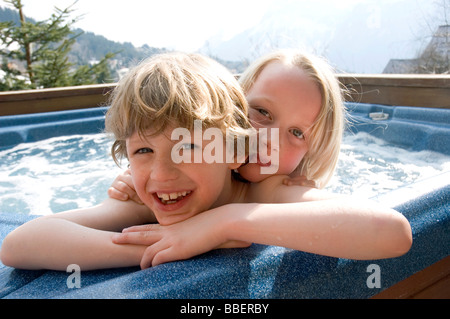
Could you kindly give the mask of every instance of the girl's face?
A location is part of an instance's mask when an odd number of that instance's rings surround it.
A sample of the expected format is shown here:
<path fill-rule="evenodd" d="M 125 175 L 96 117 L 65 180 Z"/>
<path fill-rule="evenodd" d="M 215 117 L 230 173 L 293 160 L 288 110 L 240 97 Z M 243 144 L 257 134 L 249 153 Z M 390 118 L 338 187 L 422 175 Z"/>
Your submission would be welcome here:
<path fill-rule="evenodd" d="M 131 173 L 136 191 L 141 199 L 154 213 L 160 225 L 168 225 L 182 221 L 211 208 L 227 203 L 230 199 L 231 193 L 231 169 L 235 168 L 234 164 L 220 163 L 190 162 L 173 163 L 172 152 L 173 147 L 182 149 L 183 154 L 190 153 L 193 159 L 195 153 L 204 151 L 192 137 L 192 142 L 181 145 L 176 141 L 170 140 L 172 129 L 166 129 L 165 133 L 153 136 L 149 134 L 145 138 L 141 138 L 138 133 L 134 133 L 126 142 L 128 158 L 130 162 Z M 203 149 L 211 141 L 202 140 Z"/>
<path fill-rule="evenodd" d="M 269 63 L 262 71 L 249 91 L 246 97 L 250 107 L 249 118 L 255 128 L 279 128 L 279 166 L 276 175 L 290 175 L 299 164 L 308 150 L 309 130 L 315 121 L 320 111 L 322 98 L 318 86 L 310 79 L 304 73 L 301 69 L 295 66 L 286 65 L 278 61 Z M 249 163 L 239 168 L 240 175 L 251 182 L 258 182 L 270 176 L 261 173 L 261 163 Z M 270 146 L 267 151 L 270 155 Z"/>

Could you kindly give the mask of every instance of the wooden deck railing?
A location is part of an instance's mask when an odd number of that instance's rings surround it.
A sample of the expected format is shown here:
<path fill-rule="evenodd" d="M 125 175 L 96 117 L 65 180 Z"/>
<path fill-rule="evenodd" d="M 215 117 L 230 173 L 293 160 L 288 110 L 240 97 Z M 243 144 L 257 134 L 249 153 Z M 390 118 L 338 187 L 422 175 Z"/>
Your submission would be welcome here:
<path fill-rule="evenodd" d="M 350 91 L 350 100 L 365 103 L 369 103 L 400 106 L 433 107 L 436 108 L 450 108 L 450 75 L 392 75 L 380 74 L 378 75 L 339 75 L 338 77 L 341 83 L 345 85 Z"/>
<path fill-rule="evenodd" d="M 12 115 L 47 112 L 67 110 L 89 108 L 106 105 L 108 100 L 108 94 L 117 84 L 105 84 L 103 85 L 92 85 L 43 89 L 18 91 L 0 92 L 0 116 L 7 115 Z"/>
<path fill-rule="evenodd" d="M 427 107 L 450 108 L 450 75 L 364 75 L 356 74 L 354 75 L 338 75 L 338 80 L 350 91 L 347 100 L 351 101 L 389 105 Z M 109 93 L 117 84 L 105 84 L 103 85 L 93 85 L 35 90 L 0 92 L 0 116 L 56 111 L 94 107 L 107 104 Z"/>

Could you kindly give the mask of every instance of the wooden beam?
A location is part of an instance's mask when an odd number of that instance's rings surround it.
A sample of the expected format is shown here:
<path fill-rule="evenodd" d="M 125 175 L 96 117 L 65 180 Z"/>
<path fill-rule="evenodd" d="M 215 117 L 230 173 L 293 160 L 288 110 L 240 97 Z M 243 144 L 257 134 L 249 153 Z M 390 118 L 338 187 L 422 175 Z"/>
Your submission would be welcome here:
<path fill-rule="evenodd" d="M 32 90 L 0 92 L 0 116 L 5 115 L 12 115 L 47 112 L 56 111 L 87 108 L 103 106 L 107 103 L 109 94 L 116 84 L 107 84 L 103 85 L 92 85 Z"/>
<path fill-rule="evenodd" d="M 348 91 L 347 100 L 356 102 L 400 106 L 426 107 L 443 108 L 450 108 L 450 75 L 389 75 L 381 74 L 379 75 L 338 75 L 338 79 Z"/>
<path fill-rule="evenodd" d="M 450 108 L 450 75 L 389 75 L 385 74 L 371 75 L 352 74 L 346 75 L 340 74 L 336 77 L 348 91 L 347 100 L 357 102 L 401 106 L 409 106 L 443 108 Z M 65 110 L 96 107 L 106 105 L 108 101 L 108 94 L 117 84 L 104 84 L 102 85 L 92 85 L 34 90 L 0 92 L 0 116 Z"/>

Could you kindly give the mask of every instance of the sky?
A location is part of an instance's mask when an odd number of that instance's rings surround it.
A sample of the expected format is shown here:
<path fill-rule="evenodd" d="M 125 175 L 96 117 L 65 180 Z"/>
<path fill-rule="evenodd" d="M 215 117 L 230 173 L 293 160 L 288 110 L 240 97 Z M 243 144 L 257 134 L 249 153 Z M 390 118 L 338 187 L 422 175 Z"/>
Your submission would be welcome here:
<path fill-rule="evenodd" d="M 203 45 L 205 41 L 220 32 L 224 39 L 230 38 L 238 33 L 259 23 L 269 8 L 281 3 L 288 3 L 293 1 L 267 0 L 148 0 L 78 0 L 73 7 L 76 11 L 72 15 L 82 15 L 82 19 L 75 24 L 75 26 L 104 36 L 109 39 L 120 42 L 130 42 L 137 46 L 145 44 L 155 47 L 164 47 L 179 50 L 194 51 Z M 25 14 L 37 20 L 42 20 L 48 18 L 54 7 L 65 8 L 74 3 L 74 0 L 22 0 Z M 336 6 L 347 8 L 362 0 L 321 0 L 325 7 Z"/>
<path fill-rule="evenodd" d="M 248 37 L 239 43 L 235 39 L 245 30 L 252 32 L 265 32 L 284 23 L 294 32 L 293 38 L 308 41 L 317 48 L 334 50 L 334 59 L 340 54 L 344 68 L 357 72 L 381 72 L 383 66 L 389 58 L 412 58 L 418 49 L 410 44 L 418 37 L 417 29 L 433 19 L 429 14 L 430 6 L 433 2 L 449 0 L 209 0 L 79 0 L 74 4 L 75 0 L 22 0 L 25 14 L 37 20 L 47 19 L 57 6 L 62 9 L 73 4 L 74 11 L 71 17 L 82 16 L 74 26 L 118 42 L 130 42 L 137 47 L 145 44 L 154 47 L 191 52 L 195 52 L 204 46 L 207 40 L 213 49 L 214 40 L 219 42 L 214 48 L 220 57 L 219 50 L 230 57 L 239 51 L 240 56 L 249 51 L 245 44 L 249 42 Z M 378 66 L 365 70 L 361 66 L 366 58 Z M 364 55 L 364 59 L 358 64 L 352 56 L 357 54 Z M 335 44 L 338 40 L 345 45 L 349 48 L 346 52 Z M 366 35 L 372 31 L 379 30 L 378 34 L 373 34 L 369 40 Z M 361 42 L 360 48 L 353 46 L 352 40 Z M 376 56 L 371 59 L 370 55 L 385 55 L 381 61 Z M 275 42 L 281 41 L 277 34 Z M 390 25 L 395 25 L 391 32 Z M 366 29 L 358 31 L 361 26 Z"/>
<path fill-rule="evenodd" d="M 137 46 L 145 44 L 155 47 L 164 47 L 173 49 L 191 51 L 197 49 L 203 45 L 206 39 L 223 30 L 226 36 L 230 37 L 240 30 L 247 28 L 255 24 L 260 20 L 268 6 L 274 0 L 226 0 L 222 1 L 200 0 L 125 0 L 78 0 L 73 7 L 77 10 L 72 15 L 83 15 L 82 19 L 74 25 L 88 31 L 102 35 L 109 39 L 120 42 L 130 42 Z M 65 8 L 72 4 L 75 0 L 22 0 L 25 14 L 39 20 L 48 18 L 54 7 Z"/>

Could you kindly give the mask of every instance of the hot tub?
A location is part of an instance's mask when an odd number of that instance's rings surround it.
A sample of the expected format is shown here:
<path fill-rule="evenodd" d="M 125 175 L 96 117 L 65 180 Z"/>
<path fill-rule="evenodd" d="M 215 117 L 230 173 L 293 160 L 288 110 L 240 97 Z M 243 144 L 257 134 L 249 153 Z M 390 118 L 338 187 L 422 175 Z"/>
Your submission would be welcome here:
<path fill-rule="evenodd" d="M 375 199 L 393 207 L 405 215 L 411 223 L 414 239 L 412 249 L 403 256 L 386 260 L 358 261 L 320 256 L 275 246 L 255 245 L 245 249 L 233 249 L 213 251 L 185 261 L 174 262 L 143 270 L 136 267 L 130 268 L 80 272 L 80 286 L 70 284 L 72 272 L 44 271 L 29 271 L 13 269 L 0 264 L 0 297 L 5 298 L 167 298 L 171 299 L 212 298 L 238 298 L 242 299 L 267 298 L 279 299 L 318 298 L 369 298 L 423 269 L 448 256 L 450 251 L 450 172 L 443 173 L 377 196 Z M 377 105 L 347 103 L 353 124 L 350 128 L 351 132 L 363 131 L 405 148 L 420 150 L 426 149 L 450 155 L 450 110 L 409 107 L 392 107 Z M 0 118 L 0 149 L 5 149 L 18 143 L 35 141 L 56 136 L 86 133 L 96 133 L 102 130 L 105 107 L 85 110 L 57 112 L 22 116 L 7 116 Z M 37 216 L 26 214 L 15 214 L 0 212 L 1 241 L 12 229 Z M 173 308 L 174 313 L 180 313 L 180 308 Z"/>

